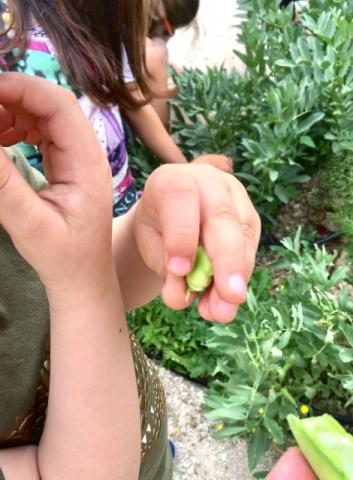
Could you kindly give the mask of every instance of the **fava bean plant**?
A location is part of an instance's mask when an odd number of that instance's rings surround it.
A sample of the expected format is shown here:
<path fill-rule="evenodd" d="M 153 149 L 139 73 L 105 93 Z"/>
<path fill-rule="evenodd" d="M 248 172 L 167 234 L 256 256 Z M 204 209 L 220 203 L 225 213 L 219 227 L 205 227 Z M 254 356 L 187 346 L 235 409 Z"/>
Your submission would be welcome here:
<path fill-rule="evenodd" d="M 351 270 L 347 267 L 335 265 L 337 253 L 313 246 L 303 240 L 299 229 L 295 237 L 283 239 L 283 246 L 274 248 L 277 259 L 274 265 L 256 269 L 251 280 L 247 304 L 240 307 L 236 321 L 227 325 L 213 324 L 200 319 L 195 305 L 184 311 L 173 311 L 164 306 L 160 299 L 130 314 L 130 325 L 147 353 L 160 359 L 165 366 L 189 375 L 207 380 L 209 388 L 204 402 L 210 421 L 218 425 L 214 435 L 219 439 L 245 437 L 249 439 L 249 468 L 254 469 L 263 454 L 273 442 L 284 449 L 290 437 L 286 419 L 288 414 L 304 417 L 317 412 L 327 412 L 352 417 L 353 413 L 353 303 Z"/>
<path fill-rule="evenodd" d="M 181 91 L 172 103 L 175 118 L 172 127 L 181 148 L 189 158 L 200 153 L 222 152 L 233 158 L 236 175 L 245 183 L 252 198 L 263 215 L 269 217 L 274 216 L 278 205 L 295 198 L 298 194 L 297 184 L 307 181 L 319 166 L 327 162 L 329 167 L 341 162 L 353 149 L 351 134 L 353 127 L 353 68 L 351 60 L 353 53 L 353 1 L 311 0 L 301 14 L 300 22 L 293 22 L 293 8 L 279 9 L 277 0 L 245 0 L 239 6 L 246 20 L 240 25 L 239 50 L 234 53 L 245 64 L 245 73 L 241 75 L 223 68 L 210 68 L 205 72 L 192 69 L 174 77 Z"/>
<path fill-rule="evenodd" d="M 353 290 L 350 281 L 349 268 L 344 266 L 335 267 L 336 252 L 327 252 L 325 248 L 311 247 L 308 242 L 301 241 L 299 230 L 294 239 L 285 239 L 282 246 L 274 249 L 279 256 L 277 266 L 283 274 L 281 283 L 276 285 L 267 269 L 258 269 L 249 290 L 247 305 L 240 307 L 236 321 L 228 325 L 214 325 L 211 329 L 211 336 L 206 345 L 216 357 L 217 365 L 212 375 L 219 377 L 211 385 L 205 400 L 211 422 L 223 422 L 224 427 L 214 434 L 219 438 L 244 436 L 249 438 L 249 468 L 253 470 L 265 451 L 274 443 L 284 449 L 290 438 L 286 417 L 290 414 L 303 417 L 317 412 L 330 413 L 349 418 L 353 416 Z"/>

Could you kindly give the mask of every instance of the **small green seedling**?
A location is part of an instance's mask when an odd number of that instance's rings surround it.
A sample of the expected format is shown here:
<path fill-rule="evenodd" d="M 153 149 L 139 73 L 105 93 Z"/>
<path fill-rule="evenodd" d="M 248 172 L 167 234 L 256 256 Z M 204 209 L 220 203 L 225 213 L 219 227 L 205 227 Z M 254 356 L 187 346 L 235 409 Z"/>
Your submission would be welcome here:
<path fill-rule="evenodd" d="M 289 425 L 296 440 L 303 454 L 320 480 L 353 480 L 353 436 L 346 432 L 344 428 L 330 415 L 325 414 L 321 416 L 300 419 L 292 415 L 288 416 Z"/>
<path fill-rule="evenodd" d="M 186 277 L 186 281 L 188 288 L 186 294 L 186 301 L 189 298 L 191 293 L 196 292 L 200 292 L 206 289 L 210 284 L 212 280 L 213 275 L 213 271 L 211 262 L 204 248 L 200 246 L 197 251 L 195 262 L 192 270 Z"/>

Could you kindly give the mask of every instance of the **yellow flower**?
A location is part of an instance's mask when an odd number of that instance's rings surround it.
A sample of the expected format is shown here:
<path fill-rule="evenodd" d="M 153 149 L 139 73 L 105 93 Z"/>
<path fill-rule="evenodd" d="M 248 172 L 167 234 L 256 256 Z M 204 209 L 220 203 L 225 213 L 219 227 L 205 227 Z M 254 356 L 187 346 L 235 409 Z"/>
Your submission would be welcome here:
<path fill-rule="evenodd" d="M 253 427 L 252 429 L 252 433 L 255 433 L 256 431 L 256 427 Z"/>
<path fill-rule="evenodd" d="M 262 407 L 258 409 L 258 413 L 261 415 L 265 414 L 264 413 L 264 409 Z"/>
<path fill-rule="evenodd" d="M 283 290 L 285 287 L 285 285 L 284 284 L 280 284 L 279 286 L 279 290 Z"/>
<path fill-rule="evenodd" d="M 216 427 L 217 431 L 221 431 L 224 427 L 224 426 L 223 422 L 221 422 L 217 424 Z"/>
<path fill-rule="evenodd" d="M 309 412 L 309 406 L 304 404 L 302 405 L 301 405 L 300 409 L 300 413 L 303 415 L 307 415 Z"/>

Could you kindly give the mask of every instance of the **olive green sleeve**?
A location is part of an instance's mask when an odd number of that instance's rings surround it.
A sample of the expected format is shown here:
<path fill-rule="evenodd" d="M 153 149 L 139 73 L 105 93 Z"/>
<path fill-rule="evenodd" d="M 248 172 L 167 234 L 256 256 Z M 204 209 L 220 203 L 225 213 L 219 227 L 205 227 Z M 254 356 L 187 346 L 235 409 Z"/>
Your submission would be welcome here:
<path fill-rule="evenodd" d="M 49 336 L 49 311 L 45 291 L 37 274 L 29 264 L 19 255 L 6 231 L 0 227 L 0 384 L 0 444 L 16 431 L 31 411 L 40 377 L 40 372 L 44 359 Z M 46 184 L 45 180 L 41 174 L 34 171 L 19 151 L 13 148 L 5 150 L 27 182 L 37 191 L 43 188 Z"/>
<path fill-rule="evenodd" d="M 6 480 L 1 469 L 0 470 L 0 480 Z"/>

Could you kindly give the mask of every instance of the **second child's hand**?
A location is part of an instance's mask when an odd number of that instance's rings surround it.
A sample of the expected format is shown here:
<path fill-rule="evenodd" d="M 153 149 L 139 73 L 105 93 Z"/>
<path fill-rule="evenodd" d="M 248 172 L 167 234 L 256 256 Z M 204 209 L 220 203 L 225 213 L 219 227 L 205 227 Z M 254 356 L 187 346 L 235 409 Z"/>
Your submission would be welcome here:
<path fill-rule="evenodd" d="M 163 299 L 168 306 L 175 309 L 182 309 L 189 305 L 195 296 L 188 301 L 185 295 L 186 289 L 185 276 L 192 268 L 198 245 L 203 244 L 213 264 L 214 281 L 202 296 L 199 305 L 199 313 L 204 319 L 222 322 L 228 322 L 234 319 L 239 305 L 245 301 L 248 282 L 254 267 L 261 227 L 259 218 L 242 184 L 233 177 L 210 165 L 187 164 L 189 165 L 165 165 L 154 171 L 147 181 L 143 196 L 136 209 L 135 217 L 135 234 L 139 250 L 147 266 L 164 279 L 162 293 Z"/>

